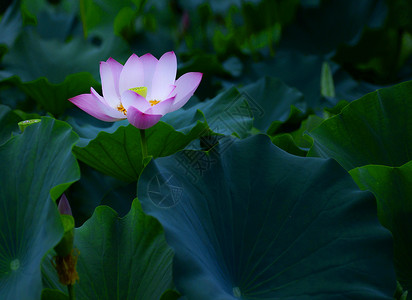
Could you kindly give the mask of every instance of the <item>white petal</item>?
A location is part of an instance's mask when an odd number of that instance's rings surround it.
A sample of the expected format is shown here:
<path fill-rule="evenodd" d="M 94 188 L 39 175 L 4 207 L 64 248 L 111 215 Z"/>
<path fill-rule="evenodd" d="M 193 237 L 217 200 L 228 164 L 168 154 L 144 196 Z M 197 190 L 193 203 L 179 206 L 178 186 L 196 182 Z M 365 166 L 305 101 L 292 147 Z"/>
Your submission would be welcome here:
<path fill-rule="evenodd" d="M 141 61 L 143 65 L 144 75 L 144 81 L 143 86 L 147 87 L 148 89 L 148 95 L 152 94 L 151 93 L 151 89 L 153 78 L 154 72 L 155 72 L 158 61 L 154 56 L 149 53 L 146 54 L 140 57 L 140 61 Z"/>
<path fill-rule="evenodd" d="M 160 58 L 153 76 L 152 86 L 150 96 L 151 97 L 147 99 L 165 99 L 170 91 L 169 88 L 170 85 L 174 85 L 176 76 L 177 68 L 177 63 L 176 56 L 173 51 L 166 53 Z"/>
<path fill-rule="evenodd" d="M 185 105 L 190 98 L 192 96 L 199 85 L 202 78 L 203 73 L 194 72 L 190 72 L 183 75 L 175 82 L 176 86 L 172 94 L 176 96 L 175 101 L 170 111 L 174 111 L 180 108 Z"/>
<path fill-rule="evenodd" d="M 125 64 L 122 71 L 120 75 L 119 88 L 120 95 L 125 91 L 132 88 L 141 87 L 144 85 L 144 73 L 143 64 L 138 56 L 134 54 L 132 54 Z"/>
<path fill-rule="evenodd" d="M 107 103 L 114 108 L 120 103 L 120 96 L 116 90 L 115 85 L 115 83 L 113 75 L 112 70 L 109 63 L 105 62 L 101 62 L 100 65 L 100 73 L 102 84 L 103 96 L 105 99 L 106 103 Z"/>
<path fill-rule="evenodd" d="M 114 59 L 110 57 L 106 62 L 107 63 L 108 63 L 111 69 L 114 82 L 114 86 L 118 96 L 120 95 L 119 90 L 119 81 L 120 75 L 122 71 L 123 67 L 123 65 L 118 62 Z"/>

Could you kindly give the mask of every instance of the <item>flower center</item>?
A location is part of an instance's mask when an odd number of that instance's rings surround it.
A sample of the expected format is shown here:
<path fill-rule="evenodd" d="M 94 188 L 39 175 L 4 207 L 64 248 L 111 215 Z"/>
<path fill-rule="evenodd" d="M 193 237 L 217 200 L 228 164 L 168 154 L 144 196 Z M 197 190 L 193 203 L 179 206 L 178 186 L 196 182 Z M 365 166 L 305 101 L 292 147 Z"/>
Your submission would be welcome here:
<path fill-rule="evenodd" d="M 149 100 L 149 102 L 151 105 L 152 106 L 153 106 L 161 102 L 160 100 Z"/>
<path fill-rule="evenodd" d="M 117 106 L 118 111 L 122 112 L 126 117 L 127 115 L 127 111 L 121 103 Z"/>
<path fill-rule="evenodd" d="M 134 88 L 128 89 L 140 95 L 145 98 L 146 98 L 147 92 L 147 87 L 136 87 Z"/>
<path fill-rule="evenodd" d="M 143 87 L 137 87 L 128 89 L 130 90 L 142 96 L 142 97 L 146 98 L 147 94 L 147 87 Z M 124 108 L 122 104 L 118 104 L 120 105 L 116 108 L 125 115 L 127 115 L 127 110 Z M 161 102 L 160 100 L 148 100 L 148 101 L 152 107 L 153 106 Z"/>

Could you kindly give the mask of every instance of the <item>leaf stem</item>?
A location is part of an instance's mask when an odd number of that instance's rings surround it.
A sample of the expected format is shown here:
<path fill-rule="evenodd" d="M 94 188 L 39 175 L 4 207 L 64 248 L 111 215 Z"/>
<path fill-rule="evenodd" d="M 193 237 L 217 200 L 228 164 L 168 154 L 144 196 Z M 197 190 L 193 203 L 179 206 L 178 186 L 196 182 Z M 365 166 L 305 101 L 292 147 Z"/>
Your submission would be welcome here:
<path fill-rule="evenodd" d="M 141 142 L 142 152 L 142 157 L 143 161 L 148 155 L 147 150 L 147 143 L 145 133 L 145 129 L 140 129 Z"/>
<path fill-rule="evenodd" d="M 69 300 L 75 300 L 75 296 L 74 287 L 73 285 L 67 285 L 69 296 Z"/>

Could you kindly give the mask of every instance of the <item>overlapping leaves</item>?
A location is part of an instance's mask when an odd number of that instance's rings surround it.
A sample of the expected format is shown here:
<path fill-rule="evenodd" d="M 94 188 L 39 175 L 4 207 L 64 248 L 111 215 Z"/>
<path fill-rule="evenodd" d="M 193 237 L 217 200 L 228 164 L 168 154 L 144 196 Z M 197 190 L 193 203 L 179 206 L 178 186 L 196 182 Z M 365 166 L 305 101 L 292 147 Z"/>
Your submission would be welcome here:
<path fill-rule="evenodd" d="M 327 120 L 309 134 L 314 138 L 314 145 L 310 151 L 310 155 L 319 155 L 325 157 L 332 157 L 347 169 L 361 188 L 372 191 L 377 197 L 379 219 L 384 226 L 391 230 L 394 238 L 394 258 L 398 279 L 404 288 L 408 290 L 412 288 L 412 274 L 410 270 L 412 258 L 410 251 L 412 247 L 412 236 L 409 229 L 410 225 L 412 201 L 410 194 L 410 162 L 412 158 L 411 145 L 411 137 L 412 99 L 411 95 L 412 87 L 412 82 L 409 81 L 389 88 L 378 90 L 363 97 L 351 103 L 343 109 L 341 113 Z"/>
<path fill-rule="evenodd" d="M 148 150 L 148 155 L 156 158 L 170 155 L 184 148 L 192 141 L 200 137 L 212 134 L 220 134 L 246 136 L 252 125 L 252 115 L 247 102 L 236 89 L 230 89 L 211 100 L 194 106 L 187 110 L 179 110 L 163 117 L 170 125 L 160 122 L 146 131 Z M 136 181 L 144 167 L 141 150 L 141 139 L 139 130 L 131 125 L 119 127 L 114 133 L 101 132 L 85 146 L 74 148 L 76 156 L 85 163 L 102 172 L 128 182 Z"/>
<path fill-rule="evenodd" d="M 1 182 L 0 197 L 0 204 L 2 208 L 0 215 L 0 293 L 4 299 L 39 299 L 42 287 L 40 272 L 40 264 L 44 255 L 59 242 L 63 234 L 63 229 L 54 200 L 74 181 L 78 180 L 80 176 L 77 163 L 70 150 L 78 138 L 68 125 L 50 118 L 43 118 L 39 124 L 29 126 L 23 134 L 12 138 L 0 147 L 0 158 L 3 163 L 0 166 L 0 178 Z"/>
<path fill-rule="evenodd" d="M 80 299 L 125 299 L 129 298 L 150 299 L 161 299 L 162 294 L 167 290 L 173 288 L 172 271 L 173 250 L 166 243 L 161 225 L 152 217 L 146 215 L 142 212 L 139 202 L 135 200 L 128 215 L 121 219 L 117 216 L 116 212 L 105 206 L 98 207 L 92 217 L 81 227 L 75 230 L 75 237 L 74 246 L 79 252 L 77 271 L 81 279 L 75 286 L 76 295 Z M 45 261 L 43 274 L 44 280 L 49 288 L 64 289 L 58 282 L 55 271 L 49 262 Z"/>

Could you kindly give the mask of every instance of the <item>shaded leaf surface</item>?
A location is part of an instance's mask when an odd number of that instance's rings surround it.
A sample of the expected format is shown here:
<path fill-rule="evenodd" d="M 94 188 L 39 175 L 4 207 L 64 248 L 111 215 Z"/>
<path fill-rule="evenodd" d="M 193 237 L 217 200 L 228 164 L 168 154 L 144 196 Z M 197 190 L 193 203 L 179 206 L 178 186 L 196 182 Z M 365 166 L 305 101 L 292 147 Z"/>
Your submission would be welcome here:
<path fill-rule="evenodd" d="M 135 200 L 129 213 L 123 218 L 118 218 L 116 212 L 105 206 L 99 206 L 91 218 L 81 227 L 76 229 L 74 245 L 80 252 L 78 259 L 77 269 L 80 280 L 75 286 L 75 293 L 79 299 L 148 299 L 159 299 L 166 290 L 173 288 L 172 269 L 173 252 L 166 242 L 162 228 L 157 220 L 143 213 L 138 200 Z M 64 288 L 59 285 L 54 271 L 50 263 L 46 261 L 43 272 L 44 279 L 47 285 L 54 288 Z M 170 297 L 174 296 L 174 292 L 169 292 Z"/>
<path fill-rule="evenodd" d="M 4 299 L 39 299 L 42 289 L 40 271 L 40 264 L 43 257 L 51 248 L 57 244 L 63 235 L 63 231 L 57 207 L 54 201 L 71 183 L 79 179 L 80 175 L 77 163 L 70 150 L 78 138 L 68 125 L 50 118 L 43 118 L 40 123 L 27 127 L 23 133 L 11 139 L 0 147 L 0 158 L 2 162 L 8 162 L 0 164 L 0 204 L 2 208 L 0 212 L 0 293 Z"/>
<path fill-rule="evenodd" d="M 371 164 L 376 164 L 392 166 L 400 166 L 412 159 L 412 138 L 410 137 L 412 130 L 412 80 L 389 88 L 380 89 L 361 98 L 351 103 L 342 109 L 341 113 L 327 120 L 309 133 L 314 139 L 314 144 L 310 151 L 311 156 L 331 157 L 338 161 L 345 169 L 349 170 L 353 168 Z"/>
<path fill-rule="evenodd" d="M 138 178 L 143 168 L 141 146 L 141 137 L 138 129 L 129 124 L 125 127 L 121 126 L 113 133 L 102 132 L 85 147 L 75 147 L 74 151 L 77 157 L 84 162 L 103 173 L 117 178 L 127 182 L 137 181 Z M 191 141 L 197 137 L 198 131 L 202 132 L 201 128 L 197 129 L 186 135 L 180 132 L 176 131 L 168 124 L 160 122 L 146 131 L 146 136 L 148 148 L 148 154 L 154 157 L 167 156 L 185 147 Z"/>
<path fill-rule="evenodd" d="M 264 77 L 256 82 L 245 87 L 240 90 L 243 96 L 247 99 L 252 111 L 254 119 L 253 126 L 263 131 L 267 131 L 271 125 L 273 121 L 286 121 L 289 115 L 291 105 L 295 105 L 303 101 L 303 95 L 297 90 L 289 87 L 281 81 L 281 80 L 269 77 Z"/>
<path fill-rule="evenodd" d="M 359 191 L 348 174 L 334 161 L 315 158 L 303 158 L 290 155 L 274 146 L 268 137 L 259 135 L 235 142 L 229 140 L 221 145 L 226 151 L 215 156 L 211 151 L 201 160 L 213 160 L 195 182 L 187 175 L 192 171 L 198 171 L 196 166 L 181 168 L 178 163 L 181 158 L 199 152 L 195 151 L 183 151 L 169 157 L 150 162 L 143 172 L 138 185 L 138 196 L 145 212 L 157 218 L 165 228 L 166 238 L 176 252 L 174 274 L 178 290 L 189 299 L 324 299 L 339 298 L 342 294 L 354 299 L 392 299 L 396 284 L 392 263 L 392 247 L 390 234 L 380 225 L 376 217 L 375 201 L 370 193 Z"/>
<path fill-rule="evenodd" d="M 19 129 L 17 123 L 22 120 L 21 119 L 18 115 L 11 110 L 8 106 L 2 105 L 0 103 L 0 145 L 7 141 L 7 140 L 11 138 L 12 134 L 15 133 L 19 132 Z"/>
<path fill-rule="evenodd" d="M 382 224 L 389 229 L 392 233 L 394 241 L 394 262 L 398 280 L 404 289 L 408 290 L 412 290 L 412 234 L 410 230 L 412 223 L 412 161 L 400 167 L 393 167 L 373 165 L 369 165 L 353 169 L 349 172 L 361 189 L 369 190 L 373 192 L 377 198 L 378 208 L 378 216 Z"/>

